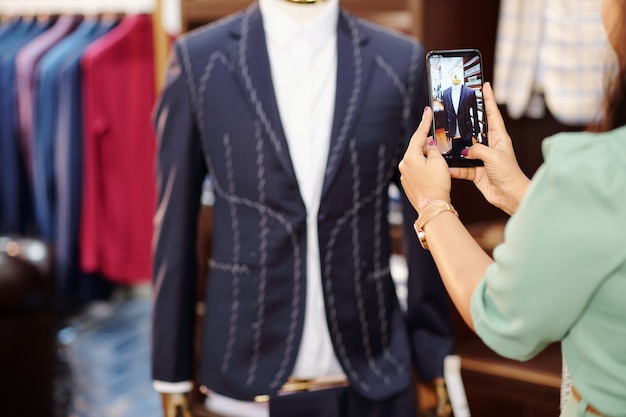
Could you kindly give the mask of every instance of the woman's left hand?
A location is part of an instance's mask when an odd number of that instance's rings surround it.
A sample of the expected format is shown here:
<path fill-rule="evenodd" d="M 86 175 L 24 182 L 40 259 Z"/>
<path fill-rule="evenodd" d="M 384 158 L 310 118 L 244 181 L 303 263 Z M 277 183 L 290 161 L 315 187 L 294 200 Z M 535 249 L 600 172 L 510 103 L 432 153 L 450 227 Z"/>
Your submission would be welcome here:
<path fill-rule="evenodd" d="M 433 139 L 428 137 L 432 122 L 433 115 L 430 107 L 425 107 L 421 122 L 413 135 L 403 158 L 398 165 L 401 175 L 401 184 L 409 200 L 418 213 L 427 201 L 438 200 L 450 201 L 451 178 L 448 165 Z"/>

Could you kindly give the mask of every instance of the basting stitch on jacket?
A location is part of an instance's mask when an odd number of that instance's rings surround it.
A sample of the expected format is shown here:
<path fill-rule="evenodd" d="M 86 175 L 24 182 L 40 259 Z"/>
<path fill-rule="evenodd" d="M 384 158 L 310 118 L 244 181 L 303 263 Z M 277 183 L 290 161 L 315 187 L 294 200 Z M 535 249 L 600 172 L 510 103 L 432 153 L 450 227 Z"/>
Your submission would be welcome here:
<path fill-rule="evenodd" d="M 245 265 L 230 263 L 218 262 L 212 259 L 208 263 L 210 267 L 216 270 L 224 271 L 225 272 L 229 272 L 235 275 L 244 274 L 249 272 L 249 269 L 247 265 Z"/>
<path fill-rule="evenodd" d="M 383 201 L 382 194 L 378 194 L 375 199 L 375 203 L 374 250 L 374 271 L 366 278 L 375 280 L 376 286 L 382 349 L 384 353 L 384 357 L 395 367 L 400 375 L 404 374 L 404 369 L 396 359 L 391 354 L 389 350 L 389 339 L 387 319 L 387 313 L 384 296 L 383 285 L 383 277 L 390 275 L 390 268 L 387 261 L 385 268 L 382 268 L 382 252 L 381 248 L 382 238 L 382 217 L 384 212 L 382 205 Z M 377 184 L 383 183 L 385 171 L 384 157 L 385 153 L 385 145 L 380 145 L 378 155 L 377 176 Z"/>
<path fill-rule="evenodd" d="M 355 116 L 357 100 L 361 93 L 363 80 L 363 68 L 362 53 L 359 41 L 359 32 L 352 18 L 348 16 L 342 10 L 342 14 L 347 21 L 350 28 L 351 37 L 353 49 L 353 58 L 355 63 L 354 72 L 354 82 L 347 111 L 337 141 L 330 151 L 329 158 L 325 174 L 326 177 L 330 177 L 331 173 L 337 169 L 339 154 L 340 150 L 344 147 L 344 144 L 347 139 L 347 132 Z"/>
<path fill-rule="evenodd" d="M 398 90 L 403 99 L 406 97 L 407 92 L 405 87 L 400 80 L 398 76 L 388 63 L 379 55 L 376 55 L 375 60 L 376 62 L 383 70 L 389 77 Z"/>
<path fill-rule="evenodd" d="M 239 62 L 246 89 L 249 93 L 251 102 L 254 104 L 257 116 L 268 134 L 273 145 L 278 153 L 282 152 L 282 147 L 275 130 L 273 128 L 266 114 L 262 104 L 258 97 L 258 93 L 253 85 L 250 74 L 246 57 L 248 44 L 249 32 L 249 24 L 252 11 L 256 9 L 251 8 L 244 16 L 242 22 L 242 36 L 240 40 L 239 55 Z"/>
<path fill-rule="evenodd" d="M 353 214 L 351 223 L 352 233 L 353 279 L 355 292 L 357 299 L 357 308 L 362 335 L 362 341 L 369 367 L 386 385 L 390 385 L 390 378 L 381 372 L 373 357 L 370 340 L 362 290 L 362 283 L 360 282 L 361 272 L 359 229 L 359 212 L 357 211 Z M 361 186 L 358 156 L 356 149 L 356 140 L 353 138 L 349 143 L 350 159 L 352 170 L 352 194 L 353 204 L 356 205 L 360 199 L 360 186 Z"/>
<path fill-rule="evenodd" d="M 257 301 L 257 320 L 255 326 L 252 361 L 249 370 L 247 384 L 251 385 L 254 380 L 260 356 L 260 351 L 262 330 L 264 322 L 265 302 L 267 279 L 268 235 L 269 233 L 267 213 L 261 211 L 260 232 L 260 276 L 259 293 Z M 257 158 L 257 173 L 258 183 L 257 188 L 259 196 L 259 203 L 264 205 L 266 198 L 266 190 L 265 165 L 263 147 L 264 143 L 262 138 L 260 125 L 257 120 L 255 130 Z"/>
<path fill-rule="evenodd" d="M 231 306 L 231 315 L 229 321 L 229 330 L 228 339 L 222 365 L 222 372 L 227 372 L 232 354 L 236 335 L 239 304 L 240 280 L 240 274 L 233 274 L 232 290 L 233 300 Z M 229 208 L 231 220 L 231 229 L 233 236 L 233 260 L 236 264 L 240 262 L 240 256 L 241 248 L 239 222 L 237 214 L 237 206 L 233 203 L 229 201 Z M 224 134 L 224 143 L 226 164 L 228 185 L 229 194 L 235 194 L 235 187 L 232 150 L 229 134 Z"/>

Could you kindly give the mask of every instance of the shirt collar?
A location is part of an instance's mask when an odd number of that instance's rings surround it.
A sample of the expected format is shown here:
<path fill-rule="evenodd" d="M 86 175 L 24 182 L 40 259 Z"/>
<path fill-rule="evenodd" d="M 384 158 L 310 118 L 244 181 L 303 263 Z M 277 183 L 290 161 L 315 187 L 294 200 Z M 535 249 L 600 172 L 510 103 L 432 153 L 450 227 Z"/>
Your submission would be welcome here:
<path fill-rule="evenodd" d="M 318 15 L 308 21 L 302 22 L 297 20 L 290 16 L 275 3 L 276 0 L 259 0 L 259 7 L 262 15 L 264 28 L 267 38 L 273 42 L 280 46 L 285 46 L 298 39 L 308 39 L 314 47 L 316 49 L 322 46 L 336 31 L 339 12 L 339 0 L 325 0 L 329 3 Z M 306 5 L 302 5 L 298 7 L 309 7 Z"/>

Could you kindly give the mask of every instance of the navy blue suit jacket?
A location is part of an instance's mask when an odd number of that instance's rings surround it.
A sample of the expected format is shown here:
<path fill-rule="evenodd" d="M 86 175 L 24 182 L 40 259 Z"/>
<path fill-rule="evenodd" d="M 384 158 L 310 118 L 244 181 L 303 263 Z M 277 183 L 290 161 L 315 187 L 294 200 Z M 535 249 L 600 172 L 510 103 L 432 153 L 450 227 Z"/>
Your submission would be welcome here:
<path fill-rule="evenodd" d="M 0 40 L 0 98 L 0 234 L 25 234 L 30 232 L 32 220 L 32 198 L 22 150 L 19 145 L 18 124 L 16 104 L 15 65 L 17 55 L 22 48 L 52 25 L 52 20 L 39 21 L 35 19 L 17 21 Z"/>
<path fill-rule="evenodd" d="M 456 124 L 458 119 L 459 132 L 463 140 L 471 143 L 472 136 L 477 138 L 480 132 L 478 118 L 478 113 L 476 96 L 474 91 L 471 87 L 461 86 L 461 90 L 458 108 L 456 112 L 452 101 L 452 94 L 451 87 L 445 90 L 442 97 L 447 117 L 446 129 L 448 137 L 453 138 L 456 132 Z"/>
<path fill-rule="evenodd" d="M 298 352 L 303 324 L 305 293 L 306 214 L 289 153 L 273 89 L 261 15 L 256 4 L 241 13 L 187 34 L 176 42 L 165 87 L 154 114 L 158 145 L 159 200 L 155 221 L 153 351 L 153 378 L 172 382 L 192 379 L 196 278 L 196 231 L 202 181 L 208 171 L 215 187 L 213 250 L 205 297 L 206 307 L 202 333 L 200 383 L 219 393 L 247 401 L 259 394 L 274 394 L 289 377 Z M 407 202 L 405 213 L 410 265 L 408 311 L 406 318 L 399 305 L 389 268 L 390 246 L 387 216 L 389 184 L 397 178 L 397 166 L 427 100 L 422 47 L 412 39 L 382 29 L 342 12 L 338 24 L 338 72 L 334 122 L 318 220 L 321 268 L 329 330 L 337 357 L 355 389 L 370 399 L 384 399 L 409 387 L 414 362 L 422 379 L 430 379 L 442 374 L 442 359 L 453 350 L 447 298 L 429 253 L 420 248 L 411 226 L 416 214 Z"/>

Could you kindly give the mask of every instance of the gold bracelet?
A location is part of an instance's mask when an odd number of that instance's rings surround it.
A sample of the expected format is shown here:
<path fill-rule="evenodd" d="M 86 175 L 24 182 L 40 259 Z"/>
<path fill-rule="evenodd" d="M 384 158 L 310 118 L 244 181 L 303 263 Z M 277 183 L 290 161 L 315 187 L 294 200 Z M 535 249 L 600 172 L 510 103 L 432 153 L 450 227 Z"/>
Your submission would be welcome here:
<path fill-rule="evenodd" d="M 429 201 L 421 211 L 417 220 L 415 221 L 414 226 L 417 236 L 423 248 L 427 250 L 429 249 L 426 239 L 425 233 L 423 229 L 425 225 L 438 215 L 446 211 L 450 211 L 458 217 L 458 213 L 451 204 L 443 200 Z"/>

